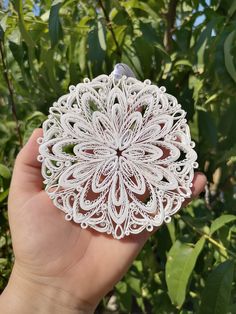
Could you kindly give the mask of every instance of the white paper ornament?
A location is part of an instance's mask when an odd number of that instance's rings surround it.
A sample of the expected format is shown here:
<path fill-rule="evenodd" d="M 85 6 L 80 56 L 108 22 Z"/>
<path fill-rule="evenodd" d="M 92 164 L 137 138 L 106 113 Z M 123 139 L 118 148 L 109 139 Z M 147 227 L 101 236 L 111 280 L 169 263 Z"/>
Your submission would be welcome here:
<path fill-rule="evenodd" d="M 152 231 L 154 227 L 159 226 L 164 222 L 170 222 L 171 216 L 179 210 L 185 198 L 190 198 L 194 169 L 198 166 L 196 161 L 197 157 L 185 116 L 185 112 L 174 96 L 167 94 L 165 88 L 154 85 L 148 80 L 142 82 L 133 77 L 133 71 L 127 73 L 131 77 L 121 76 L 128 71 L 126 65 L 118 64 L 110 75 L 101 75 L 92 80 L 87 79 L 75 86 L 71 86 L 69 94 L 62 96 L 51 106 L 48 118 L 43 124 L 43 137 L 38 140 L 40 146 L 38 159 L 42 164 L 42 174 L 44 178 L 45 189 L 55 206 L 65 212 L 65 219 L 74 221 L 84 228 L 90 227 L 100 232 L 111 234 L 115 238 L 120 239 L 131 234 L 136 234 L 145 230 Z"/>

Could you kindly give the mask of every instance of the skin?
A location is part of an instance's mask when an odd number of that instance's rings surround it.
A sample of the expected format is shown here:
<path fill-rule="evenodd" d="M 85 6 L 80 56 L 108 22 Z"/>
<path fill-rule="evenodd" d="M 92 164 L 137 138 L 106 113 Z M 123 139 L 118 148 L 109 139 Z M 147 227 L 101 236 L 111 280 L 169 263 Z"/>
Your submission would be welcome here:
<path fill-rule="evenodd" d="M 9 282 L 0 299 L 1 314 L 56 313 L 93 313 L 97 305 L 103 296 L 107 294 L 126 272 L 150 235 L 150 233 L 146 232 L 120 240 L 116 240 L 109 236 L 95 232 L 90 229 L 81 229 L 76 223 L 65 221 L 63 212 L 55 208 L 43 189 L 40 165 L 36 158 L 38 154 L 38 145 L 36 141 L 38 137 L 42 136 L 42 129 L 36 129 L 33 133 L 28 142 L 20 152 L 16 159 L 10 191 L 9 200 L 9 220 L 15 257 L 15 262 Z M 197 197 L 204 188 L 206 181 L 205 175 L 196 172 L 193 182 L 192 197 Z"/>

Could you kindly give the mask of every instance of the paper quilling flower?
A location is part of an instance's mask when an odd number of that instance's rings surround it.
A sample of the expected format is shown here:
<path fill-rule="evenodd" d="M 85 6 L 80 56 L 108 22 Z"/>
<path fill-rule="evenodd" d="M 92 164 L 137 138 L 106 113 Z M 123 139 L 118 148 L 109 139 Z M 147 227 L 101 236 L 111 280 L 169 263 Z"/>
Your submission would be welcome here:
<path fill-rule="evenodd" d="M 62 96 L 52 105 L 48 118 L 43 124 L 43 137 L 39 139 L 40 147 L 38 160 L 42 162 L 42 174 L 44 178 L 45 189 L 55 206 L 65 212 L 65 218 L 80 224 L 82 228 L 90 227 L 100 232 L 112 234 L 114 238 L 120 239 L 131 234 L 137 234 L 144 230 L 152 231 L 154 226 L 159 226 L 164 222 L 169 223 L 171 216 L 179 210 L 184 199 L 190 197 L 194 170 L 197 166 L 197 155 L 193 149 L 194 143 L 191 139 L 184 111 L 174 96 L 167 94 L 164 87 L 158 87 L 147 80 L 142 82 L 132 77 L 122 77 L 118 79 L 113 72 L 110 76 L 102 75 L 92 80 L 87 79 L 75 86 L 71 86 L 69 94 Z"/>

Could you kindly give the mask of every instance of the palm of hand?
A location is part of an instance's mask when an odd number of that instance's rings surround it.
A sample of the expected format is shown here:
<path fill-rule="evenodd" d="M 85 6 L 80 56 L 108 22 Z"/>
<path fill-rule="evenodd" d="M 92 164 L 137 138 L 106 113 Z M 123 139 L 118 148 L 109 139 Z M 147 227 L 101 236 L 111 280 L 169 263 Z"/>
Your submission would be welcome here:
<path fill-rule="evenodd" d="M 93 231 L 89 229 L 81 229 L 76 223 L 65 221 L 63 212 L 56 209 L 47 195 L 42 189 L 42 179 L 40 173 L 40 166 L 37 162 L 38 147 L 36 140 L 41 134 L 42 130 L 36 130 L 29 141 L 20 154 L 15 166 L 9 200 L 9 216 L 13 242 L 13 246 L 16 259 L 15 263 L 25 275 L 43 284 L 52 285 L 59 289 L 63 289 L 72 294 L 77 298 L 93 305 L 97 304 L 102 296 L 106 294 L 124 274 L 144 244 L 148 236 L 147 232 L 121 240 L 116 240 L 110 237 Z M 200 177 L 194 183 L 195 195 L 199 194 L 205 183 L 205 178 Z"/>

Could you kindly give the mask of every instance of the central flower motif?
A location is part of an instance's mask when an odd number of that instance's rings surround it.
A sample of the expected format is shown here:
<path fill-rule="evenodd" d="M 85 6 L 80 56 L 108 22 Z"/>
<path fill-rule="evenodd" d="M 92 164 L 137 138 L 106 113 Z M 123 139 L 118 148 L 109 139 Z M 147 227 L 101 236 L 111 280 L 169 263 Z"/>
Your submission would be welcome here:
<path fill-rule="evenodd" d="M 42 173 L 45 179 L 46 189 L 56 206 L 65 211 L 67 220 L 72 219 L 83 227 L 89 226 L 101 232 L 111 233 L 115 238 L 121 238 L 132 233 L 139 233 L 145 228 L 150 231 L 154 226 L 158 226 L 164 221 L 169 221 L 171 215 L 179 209 L 185 197 L 189 197 L 196 157 L 190 137 L 188 127 L 184 118 L 185 114 L 175 98 L 147 81 L 143 83 L 133 78 L 123 78 L 117 83 L 110 77 L 103 75 L 91 81 L 87 81 L 71 88 L 70 93 L 60 98 L 51 109 L 49 119 L 43 124 L 44 136 L 40 142 L 40 154 L 39 159 L 42 163 Z"/>

